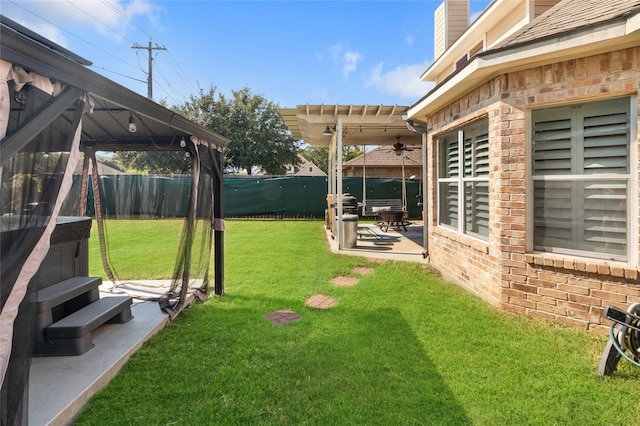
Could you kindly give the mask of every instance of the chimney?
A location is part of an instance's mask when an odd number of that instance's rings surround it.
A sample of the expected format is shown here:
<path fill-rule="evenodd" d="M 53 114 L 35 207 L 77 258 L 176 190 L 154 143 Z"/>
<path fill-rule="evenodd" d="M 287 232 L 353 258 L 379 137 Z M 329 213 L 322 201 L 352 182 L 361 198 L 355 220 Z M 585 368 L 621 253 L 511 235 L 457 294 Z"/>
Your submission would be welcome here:
<path fill-rule="evenodd" d="M 469 25 L 469 0 L 444 0 L 442 4 L 437 8 L 434 14 L 434 38 L 435 48 L 434 47 L 435 60 L 439 57 L 459 38 Z"/>

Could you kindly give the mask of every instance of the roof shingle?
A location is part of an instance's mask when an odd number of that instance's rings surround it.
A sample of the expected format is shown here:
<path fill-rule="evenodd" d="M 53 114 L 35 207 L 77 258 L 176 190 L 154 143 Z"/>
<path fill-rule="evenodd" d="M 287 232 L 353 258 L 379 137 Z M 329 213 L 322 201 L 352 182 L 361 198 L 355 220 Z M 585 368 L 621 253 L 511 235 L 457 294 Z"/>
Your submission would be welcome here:
<path fill-rule="evenodd" d="M 363 163 L 366 167 L 395 166 L 401 167 L 402 163 L 402 156 L 395 154 L 393 147 L 389 146 L 379 147 L 367 152 L 344 163 L 343 166 L 363 167 Z M 405 151 L 405 166 L 413 166 L 422 164 L 422 151 L 421 147 L 413 147 L 413 146 Z"/>
<path fill-rule="evenodd" d="M 564 0 L 559 3 L 506 39 L 494 47 L 494 49 L 509 47 L 583 29 L 629 16 L 640 11 L 640 0 Z"/>

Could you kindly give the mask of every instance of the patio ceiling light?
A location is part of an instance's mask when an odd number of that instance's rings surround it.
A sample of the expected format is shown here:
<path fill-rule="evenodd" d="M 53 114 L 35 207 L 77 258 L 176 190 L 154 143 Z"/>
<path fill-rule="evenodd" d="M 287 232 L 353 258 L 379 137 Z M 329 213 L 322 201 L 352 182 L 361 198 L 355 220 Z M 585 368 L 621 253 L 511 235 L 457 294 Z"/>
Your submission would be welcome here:
<path fill-rule="evenodd" d="M 129 123 L 128 128 L 129 132 L 134 133 L 137 131 L 137 126 L 135 122 L 134 118 L 131 112 L 130 111 Z"/>
<path fill-rule="evenodd" d="M 327 125 L 325 129 L 322 133 L 323 136 L 331 136 L 335 130 L 335 126 L 332 128 L 331 126 Z"/>

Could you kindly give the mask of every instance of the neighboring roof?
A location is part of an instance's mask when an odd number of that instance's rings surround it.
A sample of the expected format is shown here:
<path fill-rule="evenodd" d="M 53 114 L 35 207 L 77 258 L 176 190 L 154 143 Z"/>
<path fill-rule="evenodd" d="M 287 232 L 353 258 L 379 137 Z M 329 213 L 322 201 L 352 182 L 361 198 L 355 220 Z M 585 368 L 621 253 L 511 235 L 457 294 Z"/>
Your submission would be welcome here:
<path fill-rule="evenodd" d="M 298 157 L 301 159 L 300 163 L 291 166 L 290 174 L 294 176 L 328 176 L 323 170 L 310 160 L 305 159 L 301 156 Z M 297 167 L 298 171 L 294 172 Z M 311 168 L 311 171 L 308 170 Z"/>
<path fill-rule="evenodd" d="M 76 93 L 87 93 L 95 102 L 93 113 L 84 115 L 82 129 L 81 146 L 93 145 L 98 150 L 181 150 L 180 141 L 194 136 L 220 148 L 228 144 L 228 139 L 199 125 L 160 105 L 94 72 L 86 67 L 89 62 L 36 34 L 5 17 L 0 15 L 0 59 L 57 82 L 61 82 L 65 87 L 72 88 L 73 92 L 68 94 L 69 100 Z M 9 133 L 0 146 L 10 152 L 26 139 L 23 135 L 17 141 Z M 134 116 L 138 129 L 137 133 L 129 133 L 128 126 L 130 114 Z M 74 111 L 66 110 L 60 115 L 69 116 Z"/>
<path fill-rule="evenodd" d="M 613 0 L 609 2 L 590 0 L 587 5 L 583 0 L 564 0 L 540 16 L 530 24 L 517 31 L 497 47 L 485 51 L 472 58 L 467 64 L 436 86 L 422 98 L 408 109 L 408 118 L 420 122 L 425 122 L 426 117 L 483 83 L 497 75 L 551 63 L 618 50 L 640 45 L 640 2 L 636 0 Z M 585 26 L 577 21 L 588 16 L 590 20 Z M 592 9 L 586 15 L 578 10 L 588 8 Z"/>
<path fill-rule="evenodd" d="M 295 176 L 326 176 L 327 174 L 319 167 L 311 161 L 305 158 L 300 154 L 298 154 L 298 158 L 299 162 L 297 164 L 293 164 L 289 166 L 290 170 L 287 173 Z M 294 173 L 293 171 L 298 167 L 298 172 Z M 310 167 L 312 168 L 312 172 L 308 172 Z"/>
<path fill-rule="evenodd" d="M 402 155 L 397 155 L 392 147 L 385 146 L 374 149 L 343 163 L 343 167 L 371 167 L 402 167 Z M 422 151 L 421 146 L 408 146 L 405 152 L 404 166 L 420 166 L 422 163 Z"/>
<path fill-rule="evenodd" d="M 542 39 L 591 27 L 614 20 L 624 20 L 627 16 L 637 13 L 640 7 L 640 0 L 564 0 L 551 8 L 539 17 L 494 47 L 496 49 L 515 46 L 522 43 L 537 41 Z"/>
<path fill-rule="evenodd" d="M 338 119 L 342 119 L 343 145 L 393 145 L 399 136 L 408 144 L 421 144 L 421 138 L 419 134 L 409 130 L 401 115 L 408 111 L 408 106 L 386 105 L 308 105 L 299 105 L 295 108 L 286 108 L 280 109 L 280 113 L 295 140 L 302 140 L 309 145 L 328 146 L 332 139 L 322 134 L 327 126 L 332 127 L 336 124 Z"/>

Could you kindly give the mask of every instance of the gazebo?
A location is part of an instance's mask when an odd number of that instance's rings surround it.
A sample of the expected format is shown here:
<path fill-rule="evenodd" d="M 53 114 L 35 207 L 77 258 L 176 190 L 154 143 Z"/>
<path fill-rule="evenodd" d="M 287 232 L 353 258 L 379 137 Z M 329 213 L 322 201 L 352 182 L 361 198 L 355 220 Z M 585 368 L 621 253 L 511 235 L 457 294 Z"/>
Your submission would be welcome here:
<path fill-rule="evenodd" d="M 161 307 L 171 315 L 183 308 L 190 279 L 195 273 L 204 274 L 204 292 L 208 287 L 209 265 L 214 263 L 214 288 L 216 295 L 224 292 L 223 193 L 223 149 L 227 143 L 227 139 L 132 91 L 88 69 L 90 62 L 5 17 L 0 17 L 0 68 L 2 75 L 0 86 L 0 182 L 2 201 L 0 205 L 1 279 L 0 344 L 1 424 L 27 424 L 29 367 L 37 329 L 34 324 L 39 322 L 35 300 L 39 288 L 32 280 L 48 252 L 63 204 L 71 187 L 72 177 L 82 151 L 85 155 L 82 189 L 87 189 L 89 162 L 97 151 L 178 151 L 190 156 L 193 170 L 188 207 L 171 291 L 161 298 Z M 199 227 L 208 240 L 202 244 L 207 271 L 191 269 L 192 249 L 196 240 L 195 221 L 204 225 Z M 86 192 L 80 192 L 77 216 L 83 216 Z M 93 186 L 98 187 L 97 167 L 93 167 Z"/>

